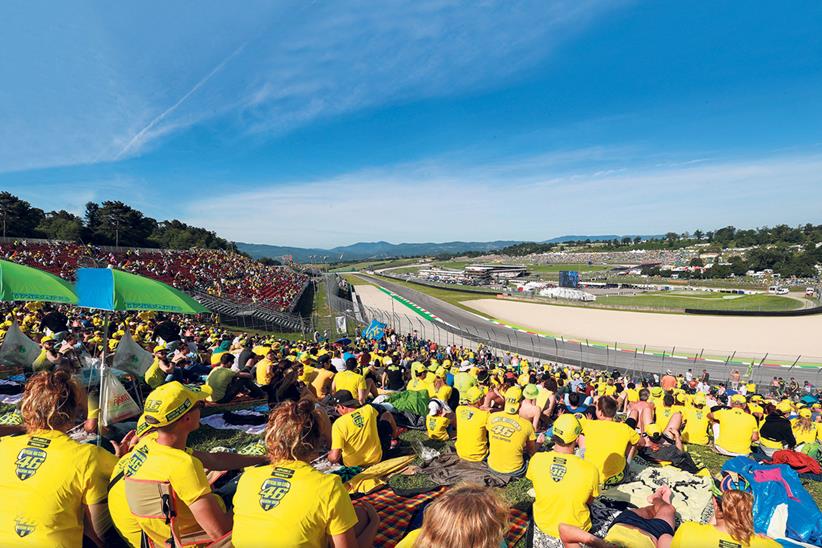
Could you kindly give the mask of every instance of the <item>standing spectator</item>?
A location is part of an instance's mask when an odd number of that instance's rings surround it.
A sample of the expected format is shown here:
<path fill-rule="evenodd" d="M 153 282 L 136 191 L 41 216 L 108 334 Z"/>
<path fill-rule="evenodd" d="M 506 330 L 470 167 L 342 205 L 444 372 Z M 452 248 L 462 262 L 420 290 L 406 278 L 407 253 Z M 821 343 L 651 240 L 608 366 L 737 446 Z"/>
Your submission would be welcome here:
<path fill-rule="evenodd" d="M 455 444 L 456 452 L 461 459 L 471 462 L 481 462 L 488 455 L 488 436 L 487 425 L 489 413 L 479 407 L 479 403 L 482 399 L 482 390 L 477 387 L 471 387 L 463 394 L 463 404 L 456 408 L 457 438 Z"/>

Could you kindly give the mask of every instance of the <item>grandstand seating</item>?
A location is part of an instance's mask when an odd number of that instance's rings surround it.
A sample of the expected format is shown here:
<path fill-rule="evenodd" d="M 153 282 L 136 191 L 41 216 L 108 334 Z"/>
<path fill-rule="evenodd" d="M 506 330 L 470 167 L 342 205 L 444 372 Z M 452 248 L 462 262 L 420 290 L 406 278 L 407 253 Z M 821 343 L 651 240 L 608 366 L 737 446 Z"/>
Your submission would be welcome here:
<path fill-rule="evenodd" d="M 227 300 L 237 305 L 260 305 L 263 312 L 278 313 L 292 311 L 308 283 L 308 277 L 287 267 L 263 265 L 237 253 L 221 250 L 192 249 L 188 250 L 125 249 L 115 250 L 66 242 L 17 240 L 0 244 L 0 257 L 48 271 L 66 279 L 73 279 L 76 268 L 84 266 L 109 266 L 150 277 L 189 292 L 196 291 Z"/>

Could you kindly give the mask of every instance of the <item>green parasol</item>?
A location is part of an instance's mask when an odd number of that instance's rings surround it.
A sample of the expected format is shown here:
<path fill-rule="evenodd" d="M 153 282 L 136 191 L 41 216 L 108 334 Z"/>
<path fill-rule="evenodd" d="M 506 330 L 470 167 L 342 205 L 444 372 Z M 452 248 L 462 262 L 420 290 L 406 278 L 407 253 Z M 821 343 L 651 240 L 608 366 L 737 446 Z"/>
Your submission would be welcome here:
<path fill-rule="evenodd" d="M 209 313 L 207 309 L 187 294 L 157 280 L 118 270 L 106 268 L 82 268 L 77 271 L 77 294 L 79 298 L 78 306 L 111 311 L 146 310 L 183 314 Z"/>
<path fill-rule="evenodd" d="M 70 283 L 50 273 L 34 268 L 4 260 L 0 260 L 0 301 L 43 301 L 70 304 L 75 304 L 79 301 Z"/>

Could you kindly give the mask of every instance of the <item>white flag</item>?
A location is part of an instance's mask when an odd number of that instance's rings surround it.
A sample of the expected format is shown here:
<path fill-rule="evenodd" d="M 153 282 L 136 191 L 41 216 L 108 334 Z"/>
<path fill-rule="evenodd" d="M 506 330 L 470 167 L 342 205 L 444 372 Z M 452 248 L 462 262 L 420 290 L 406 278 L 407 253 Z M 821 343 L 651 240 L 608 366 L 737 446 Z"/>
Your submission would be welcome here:
<path fill-rule="evenodd" d="M 142 377 L 153 361 L 154 357 L 151 353 L 144 349 L 134 341 L 129 331 L 126 331 L 117 347 L 113 362 L 113 368 L 129 372 Z"/>
<path fill-rule="evenodd" d="M 21 331 L 17 323 L 14 322 L 7 332 L 3 343 L 0 347 L 0 365 L 7 366 L 16 366 L 30 369 L 34 361 L 39 355 L 41 351 L 40 345 L 33 341 Z"/>
<path fill-rule="evenodd" d="M 346 327 L 346 317 L 344 316 L 339 316 L 337 317 L 336 318 L 336 323 L 338 332 L 343 333 L 347 332 Z"/>

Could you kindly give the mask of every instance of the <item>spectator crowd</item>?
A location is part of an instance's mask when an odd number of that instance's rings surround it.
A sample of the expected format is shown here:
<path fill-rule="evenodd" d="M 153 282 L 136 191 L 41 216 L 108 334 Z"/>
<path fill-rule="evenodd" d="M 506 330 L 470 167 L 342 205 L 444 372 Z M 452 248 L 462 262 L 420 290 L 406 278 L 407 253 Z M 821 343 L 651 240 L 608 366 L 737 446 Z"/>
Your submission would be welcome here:
<path fill-rule="evenodd" d="M 195 249 L 185 250 L 154 250 L 125 248 L 119 251 L 107 251 L 98 247 L 68 242 L 32 242 L 21 240 L 13 242 L 0 244 L 0 257 L 48 271 L 65 279 L 72 279 L 77 268 L 84 266 L 109 266 L 156 279 L 182 290 L 199 290 L 243 304 L 253 303 L 273 307 L 280 311 L 291 311 L 308 283 L 307 276 L 288 267 L 265 265 L 240 254 L 224 250 Z"/>
<path fill-rule="evenodd" d="M 815 388 L 777 397 L 737 377 L 733 384 L 711 382 L 707 374 L 635 375 L 538 362 L 485 347 L 446 346 L 388 328 L 377 341 L 358 336 L 337 340 L 294 341 L 226 331 L 203 320 L 144 312 L 115 315 L 107 338 L 100 316 L 86 310 L 30 303 L 6 306 L 0 336 L 18 326 L 42 348 L 20 381 L 4 380 L 5 393 L 20 387 L 18 422 L 0 426 L 0 488 L 7 496 L 0 498 L 0 545 L 65 546 L 372 546 L 389 517 L 352 491 L 353 477 L 381 478 L 406 467 L 414 459 L 403 454 L 402 437 L 412 430 L 443 451 L 430 465 L 449 458 L 461 479 L 439 494 L 393 542 L 402 547 L 506 546 L 509 506 L 487 480 L 531 483 L 533 533 L 527 541 L 536 546 L 776 547 L 769 531 L 785 544 L 822 542 L 822 515 L 798 479 L 820 480 L 822 408 Z M 139 413 L 129 420 L 107 422 L 96 383 L 88 381 L 89 360 L 97 359 L 106 339 L 115 352 L 127 333 L 151 354 L 151 362 L 142 373 L 123 371 L 117 376 L 132 394 L 145 393 Z M 206 416 L 216 410 L 265 405 L 257 452 L 204 452 L 188 446 Z M 603 494 L 632 484 L 638 465 L 658 475 L 662 470 L 710 492 L 705 516 L 690 514 L 677 485 L 660 483 L 640 501 L 623 504 L 604 524 L 593 509 Z M 789 490 L 781 527 L 761 528 L 771 495 L 784 487 Z M 707 447 L 720 458 L 729 457 L 721 472 L 712 475 L 693 449 Z M 125 262 L 150 272 L 155 264 L 136 253 Z"/>

